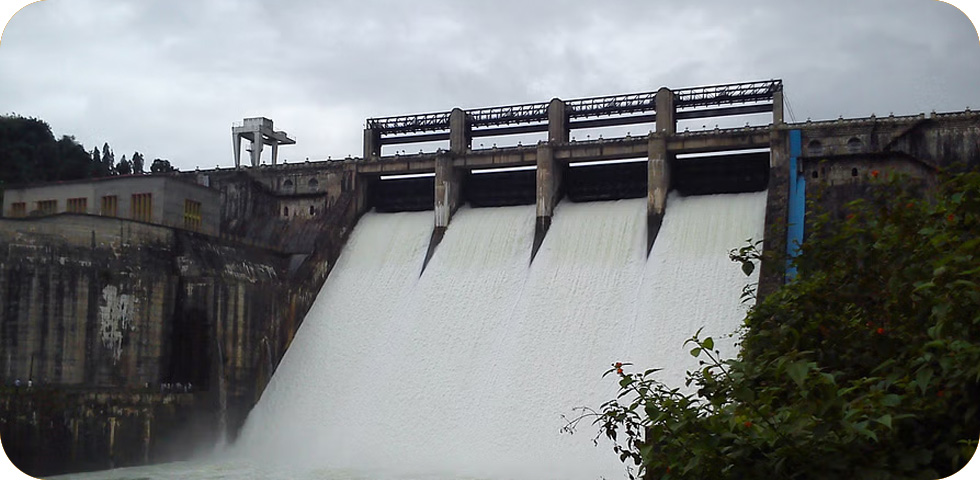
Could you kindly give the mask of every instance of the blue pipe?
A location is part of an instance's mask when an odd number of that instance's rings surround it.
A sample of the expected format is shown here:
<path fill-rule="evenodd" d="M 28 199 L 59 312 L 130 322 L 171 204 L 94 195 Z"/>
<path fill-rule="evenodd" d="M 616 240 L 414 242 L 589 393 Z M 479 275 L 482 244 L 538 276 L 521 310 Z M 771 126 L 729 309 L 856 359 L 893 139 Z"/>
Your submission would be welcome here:
<path fill-rule="evenodd" d="M 798 175 L 798 158 L 801 154 L 802 135 L 799 129 L 789 131 L 790 139 L 789 177 L 788 219 L 787 232 L 787 254 L 786 281 L 792 281 L 796 276 L 797 272 L 796 267 L 791 264 L 791 260 L 797 256 L 803 240 L 806 201 L 805 194 L 805 175 Z"/>

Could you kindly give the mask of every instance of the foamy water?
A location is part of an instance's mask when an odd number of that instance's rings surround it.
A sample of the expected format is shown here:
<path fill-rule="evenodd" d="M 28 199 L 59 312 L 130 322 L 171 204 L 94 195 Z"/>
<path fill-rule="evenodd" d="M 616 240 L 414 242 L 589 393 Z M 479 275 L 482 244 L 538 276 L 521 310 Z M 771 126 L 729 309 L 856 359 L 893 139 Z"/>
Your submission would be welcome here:
<path fill-rule="evenodd" d="M 459 210 L 423 275 L 419 276 L 432 227 L 432 212 L 364 215 L 264 394 L 248 418 L 237 443 L 219 457 L 200 462 L 101 472 L 91 478 L 409 478 L 568 479 L 623 478 L 625 471 L 607 443 L 592 444 L 595 432 L 585 425 L 574 436 L 559 433 L 573 407 L 600 404 L 616 395 L 615 381 L 599 377 L 614 361 L 634 361 L 640 368 L 667 367 L 663 379 L 682 386 L 683 372 L 698 365 L 682 344 L 702 325 L 726 354 L 735 353 L 728 335 L 736 329 L 745 313 L 738 296 L 749 279 L 728 258 L 728 251 L 763 235 L 765 195 L 760 193 L 690 197 L 670 196 L 664 223 L 648 260 L 645 250 L 646 199 L 558 205 L 550 231 L 533 264 L 529 265 L 535 214 L 534 206 Z"/>

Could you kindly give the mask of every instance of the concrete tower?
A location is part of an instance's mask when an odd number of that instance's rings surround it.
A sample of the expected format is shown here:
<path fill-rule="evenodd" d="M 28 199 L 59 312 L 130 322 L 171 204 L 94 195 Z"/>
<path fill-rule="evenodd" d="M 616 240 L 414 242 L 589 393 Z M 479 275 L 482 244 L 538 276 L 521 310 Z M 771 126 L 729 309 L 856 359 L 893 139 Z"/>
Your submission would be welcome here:
<path fill-rule="evenodd" d="M 236 169 L 240 167 L 241 139 L 245 138 L 252 142 L 251 150 L 251 167 L 258 167 L 263 145 L 268 144 L 272 146 L 272 164 L 277 165 L 278 151 L 279 145 L 288 145 L 295 144 L 295 140 L 289 138 L 285 131 L 273 131 L 273 120 L 262 117 L 245 118 L 241 126 L 233 126 L 232 133 Z"/>

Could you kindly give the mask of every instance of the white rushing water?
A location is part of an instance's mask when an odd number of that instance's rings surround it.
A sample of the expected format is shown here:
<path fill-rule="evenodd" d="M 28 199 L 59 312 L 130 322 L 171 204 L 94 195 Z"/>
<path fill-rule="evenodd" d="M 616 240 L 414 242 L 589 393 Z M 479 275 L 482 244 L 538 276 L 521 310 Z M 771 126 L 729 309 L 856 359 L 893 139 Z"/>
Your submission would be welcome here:
<path fill-rule="evenodd" d="M 682 343 L 702 325 L 728 355 L 735 352 L 728 335 L 739 326 L 746 308 L 738 302 L 742 286 L 751 281 L 728 258 L 728 250 L 762 237 L 766 194 L 762 193 L 685 197 L 671 194 L 665 219 L 649 259 L 645 253 L 646 199 L 558 205 L 549 232 L 533 264 L 528 265 L 536 215 L 533 206 L 459 210 L 424 274 L 419 276 L 432 227 L 432 212 L 364 215 L 262 397 L 250 415 L 236 444 L 219 459 L 138 469 L 141 477 L 162 478 L 410 478 L 567 479 L 624 478 L 624 469 L 606 442 L 593 446 L 594 429 L 584 424 L 575 435 L 559 433 L 575 406 L 597 406 L 616 395 L 615 379 L 600 377 L 613 361 L 634 362 L 639 368 L 667 367 L 662 378 L 681 387 L 684 371 L 697 366 Z"/>

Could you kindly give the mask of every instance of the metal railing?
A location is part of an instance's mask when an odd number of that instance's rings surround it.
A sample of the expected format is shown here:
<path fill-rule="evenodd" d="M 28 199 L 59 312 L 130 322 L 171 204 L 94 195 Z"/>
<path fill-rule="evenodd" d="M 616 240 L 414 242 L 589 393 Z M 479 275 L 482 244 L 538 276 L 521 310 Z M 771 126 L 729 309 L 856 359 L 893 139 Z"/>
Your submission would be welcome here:
<path fill-rule="evenodd" d="M 777 80 L 763 81 L 696 87 L 681 89 L 674 92 L 676 100 L 675 107 L 680 108 L 689 108 L 750 103 L 771 100 L 776 91 L 782 91 L 782 80 Z"/>
<path fill-rule="evenodd" d="M 694 109 L 704 107 L 756 103 L 772 100 L 775 93 L 782 90 L 782 80 L 770 80 L 685 88 L 673 91 L 676 109 Z M 565 101 L 569 119 L 638 114 L 656 111 L 656 92 L 637 93 L 575 99 Z M 464 110 L 469 126 L 479 128 L 506 125 L 548 122 L 548 102 L 542 102 Z M 372 118 L 367 119 L 367 126 L 383 136 L 421 132 L 447 131 L 450 127 L 450 112 L 436 112 L 423 114 Z M 725 115 L 724 109 L 718 109 L 718 116 Z M 731 110 L 731 114 L 738 114 L 738 110 Z"/>

